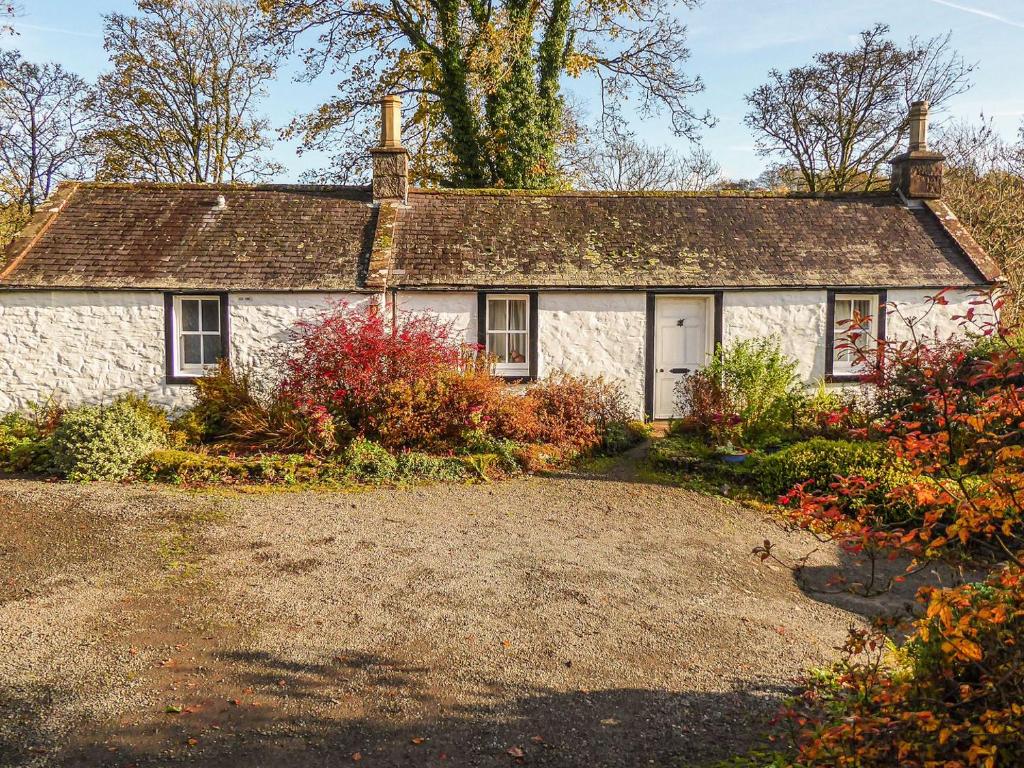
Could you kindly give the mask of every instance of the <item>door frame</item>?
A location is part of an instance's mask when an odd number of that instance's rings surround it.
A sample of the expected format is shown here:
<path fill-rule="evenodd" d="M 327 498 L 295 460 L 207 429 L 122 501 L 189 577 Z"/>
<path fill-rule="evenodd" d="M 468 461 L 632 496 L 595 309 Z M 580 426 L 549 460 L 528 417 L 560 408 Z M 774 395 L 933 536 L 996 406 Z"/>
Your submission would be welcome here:
<path fill-rule="evenodd" d="M 713 304 L 711 320 L 713 345 L 712 350 L 722 343 L 723 337 L 724 292 L 720 290 L 716 291 L 697 290 L 689 291 L 672 290 L 668 291 L 653 291 L 646 292 L 645 345 L 644 415 L 646 420 L 650 421 L 654 419 L 655 381 L 655 331 L 656 303 L 658 297 L 705 299 Z"/>

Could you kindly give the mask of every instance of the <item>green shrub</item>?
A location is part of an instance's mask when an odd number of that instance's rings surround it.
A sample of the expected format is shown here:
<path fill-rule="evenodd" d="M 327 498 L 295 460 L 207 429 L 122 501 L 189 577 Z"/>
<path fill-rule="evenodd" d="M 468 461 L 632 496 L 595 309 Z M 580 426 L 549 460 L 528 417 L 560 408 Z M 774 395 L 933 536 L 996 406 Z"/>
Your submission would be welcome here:
<path fill-rule="evenodd" d="M 520 460 L 521 444 L 514 440 L 497 437 L 480 429 L 470 430 L 466 435 L 465 443 L 460 453 L 464 455 L 477 455 L 482 454 L 493 455 L 498 468 L 506 474 L 514 474 L 522 471 L 523 467 Z"/>
<path fill-rule="evenodd" d="M 884 443 L 868 441 L 849 441 L 814 438 L 790 446 L 776 453 L 763 457 L 754 468 L 755 479 L 762 493 L 772 498 L 785 494 L 795 485 L 809 481 L 808 489 L 818 493 L 826 493 L 837 476 L 859 476 L 871 483 L 878 483 L 878 488 L 870 494 L 867 500 L 876 504 L 885 504 L 885 494 L 908 481 L 907 470 L 893 458 Z"/>
<path fill-rule="evenodd" d="M 771 440 L 778 440 L 793 430 L 796 416 L 805 397 L 800 378 L 796 372 L 798 362 L 782 353 L 777 339 L 772 336 L 741 341 L 727 346 L 719 345 L 708 367 L 687 377 L 677 388 L 676 403 L 684 418 L 694 423 L 712 442 L 723 443 L 736 441 L 748 447 L 755 447 Z"/>
<path fill-rule="evenodd" d="M 602 438 L 602 452 L 608 455 L 614 455 L 625 451 L 640 442 L 650 437 L 652 433 L 651 425 L 638 421 L 612 421 L 606 425 Z"/>
<path fill-rule="evenodd" d="M 399 454 L 396 461 L 395 475 L 396 479 L 404 481 L 460 481 L 467 478 L 467 467 L 464 461 L 454 457 L 447 457 L 435 456 L 420 452 L 410 451 Z"/>
<path fill-rule="evenodd" d="M 47 473 L 52 471 L 52 454 L 49 436 L 43 434 L 39 426 L 34 420 L 20 414 L 9 414 L 0 419 L 0 472 L 24 472 Z"/>
<path fill-rule="evenodd" d="M 398 468 L 398 460 L 379 444 L 362 438 L 357 438 L 350 443 L 344 454 L 345 462 L 349 476 L 362 482 L 381 483 L 392 481 L 396 479 Z"/>
<path fill-rule="evenodd" d="M 240 458 L 174 449 L 162 449 L 148 454 L 137 465 L 135 475 L 141 480 L 168 482 L 179 484 L 204 483 L 234 484 L 243 483 L 259 483 L 287 485 L 339 477 L 342 473 L 340 466 L 332 462 L 324 462 L 295 454 L 270 454 Z"/>
<path fill-rule="evenodd" d="M 698 437 L 679 434 L 666 437 L 653 443 L 648 454 L 648 460 L 658 468 L 675 471 L 689 471 L 695 469 L 705 462 L 715 457 L 714 451 L 710 448 Z"/>
<path fill-rule="evenodd" d="M 71 481 L 104 480 L 118 481 L 127 477 L 138 462 L 150 452 L 165 445 L 167 428 L 166 415 L 143 399 L 132 395 L 117 398 L 110 406 L 83 406 L 67 411 L 54 431 L 52 439 L 52 450 L 55 469 Z"/>
<path fill-rule="evenodd" d="M 461 481 L 488 473 L 498 458 L 491 454 L 476 454 L 469 456 L 437 456 L 416 452 L 405 452 L 394 458 L 375 443 L 356 441 L 350 464 L 338 459 L 323 459 L 308 455 L 283 454 L 237 457 L 174 449 L 161 449 L 148 454 L 138 464 L 134 473 L 140 480 L 188 484 L 268 484 L 285 485 L 320 482 L 367 482 L 371 483 L 433 481 Z"/>

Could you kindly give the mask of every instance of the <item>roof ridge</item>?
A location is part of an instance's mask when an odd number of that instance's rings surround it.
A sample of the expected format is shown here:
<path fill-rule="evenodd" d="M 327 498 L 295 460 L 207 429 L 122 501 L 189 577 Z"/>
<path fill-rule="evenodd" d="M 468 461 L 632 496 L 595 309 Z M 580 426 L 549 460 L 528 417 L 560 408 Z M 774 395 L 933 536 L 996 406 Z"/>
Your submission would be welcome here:
<path fill-rule="evenodd" d="M 646 198 L 715 199 L 732 198 L 789 200 L 796 199 L 842 200 L 849 199 L 898 199 L 896 193 L 890 190 L 858 192 L 779 192 L 751 190 L 726 190 L 704 191 L 680 190 L 615 191 L 597 190 L 479 188 L 478 188 L 411 187 L 410 194 L 430 195 L 516 197 L 576 197 L 599 198 Z"/>
<path fill-rule="evenodd" d="M 227 183 L 205 182 L 155 182 L 151 181 L 131 182 L 91 180 L 69 180 L 61 184 L 74 184 L 80 187 L 98 189 L 155 189 L 208 191 L 213 190 L 288 191 L 347 191 L 370 192 L 370 185 L 314 184 L 292 183 L 256 183 L 234 182 Z"/>

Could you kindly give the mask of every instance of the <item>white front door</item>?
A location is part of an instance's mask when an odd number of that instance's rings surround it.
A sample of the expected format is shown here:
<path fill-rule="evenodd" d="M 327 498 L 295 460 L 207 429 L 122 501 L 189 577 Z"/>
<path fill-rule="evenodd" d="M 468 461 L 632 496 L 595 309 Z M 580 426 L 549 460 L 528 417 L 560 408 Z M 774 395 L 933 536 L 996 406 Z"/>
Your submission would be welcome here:
<path fill-rule="evenodd" d="M 657 419 L 673 418 L 679 416 L 675 401 L 675 386 L 690 373 L 706 365 L 713 350 L 713 297 L 657 296 L 655 300 L 654 365 L 654 401 L 653 416 Z"/>

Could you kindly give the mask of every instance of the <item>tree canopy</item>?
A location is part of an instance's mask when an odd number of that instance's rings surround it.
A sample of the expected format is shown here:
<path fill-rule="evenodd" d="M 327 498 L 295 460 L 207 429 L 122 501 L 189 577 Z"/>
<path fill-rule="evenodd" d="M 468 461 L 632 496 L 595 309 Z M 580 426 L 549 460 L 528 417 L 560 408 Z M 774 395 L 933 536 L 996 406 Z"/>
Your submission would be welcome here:
<path fill-rule="evenodd" d="M 689 52 L 685 44 L 686 28 L 674 15 L 678 7 L 692 7 L 696 0 L 336 0 L 260 0 L 276 40 L 287 51 L 315 34 L 315 42 L 303 49 L 307 78 L 329 72 L 340 76 L 336 96 L 312 113 L 298 118 L 286 133 L 302 136 L 304 148 L 333 151 L 333 167 L 323 176 L 346 181 L 365 172 L 366 135 L 374 135 L 378 100 L 388 92 L 405 96 L 411 105 L 405 140 L 413 154 L 412 170 L 421 182 L 469 187 L 496 186 L 531 189 L 560 183 L 556 151 L 564 135 L 562 77 L 593 77 L 599 88 L 605 107 L 632 96 L 641 114 L 667 111 L 675 134 L 692 138 L 712 117 L 693 111 L 687 99 L 704 88 L 700 79 L 683 71 Z"/>
<path fill-rule="evenodd" d="M 29 214 L 50 194 L 56 183 L 65 178 L 91 175 L 92 169 L 84 142 L 91 122 L 84 103 L 90 89 L 82 78 L 55 63 L 38 64 L 26 61 L 18 51 L 0 51 L 0 202 L 22 208 Z"/>
<path fill-rule="evenodd" d="M 784 71 L 771 70 L 767 81 L 745 97 L 750 109 L 744 121 L 754 133 L 758 152 L 764 156 L 779 158 L 798 169 L 808 191 L 850 191 L 870 189 L 885 182 L 888 159 L 906 147 L 909 131 L 907 118 L 911 102 L 926 98 L 934 111 L 941 110 L 950 99 L 968 90 L 973 65 L 968 64 L 950 47 L 950 34 L 923 40 L 912 38 L 902 47 L 888 39 L 889 28 L 881 23 L 862 33 L 854 50 L 817 53 L 813 64 Z"/>
<path fill-rule="evenodd" d="M 679 153 L 670 147 L 646 144 L 623 124 L 615 123 L 595 135 L 586 135 L 567 151 L 567 174 L 574 184 L 586 189 L 610 191 L 659 191 L 678 190 L 701 191 L 714 187 L 720 180 L 721 168 L 704 148 L 698 146 L 686 154 Z"/>
<path fill-rule="evenodd" d="M 991 122 L 983 117 L 978 123 L 956 122 L 936 134 L 935 146 L 946 156 L 943 196 L 977 240 L 999 264 L 1003 270 L 1013 291 L 1014 308 L 1019 318 L 1024 287 L 1024 127 L 1018 143 L 1006 142 L 996 131 Z"/>
<path fill-rule="evenodd" d="M 107 179 L 188 182 L 219 182 L 257 180 L 269 177 L 282 169 L 262 156 L 270 145 L 268 121 L 257 115 L 258 102 L 275 73 L 278 57 L 265 44 L 256 8 L 231 0 L 137 0 L 138 15 L 115 13 L 105 16 L 104 44 L 114 68 L 100 76 L 93 105 L 99 125 L 93 139 L 102 159 L 98 175 Z"/>

